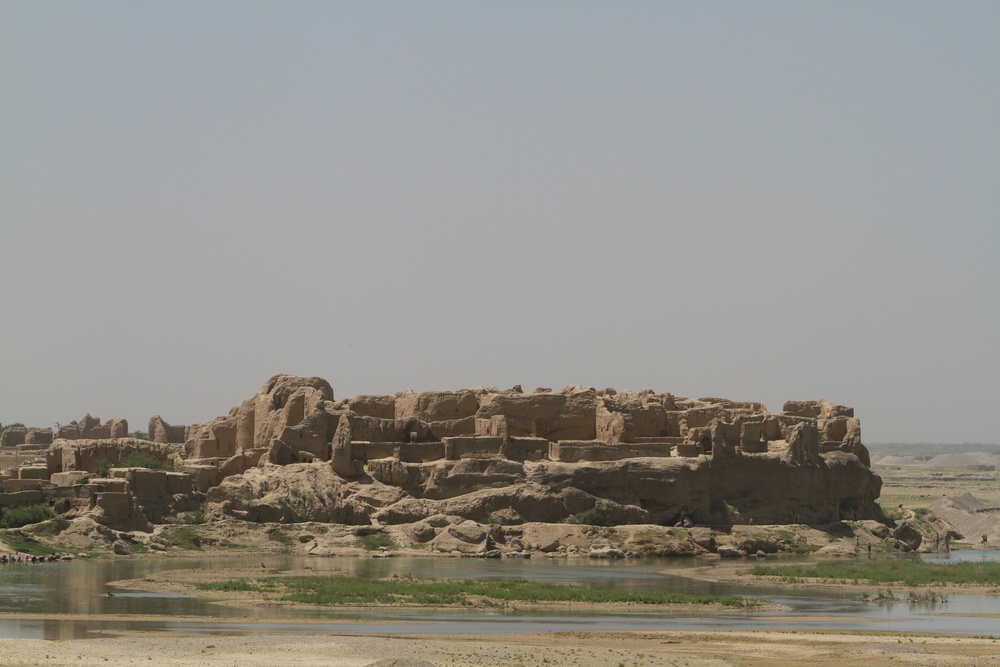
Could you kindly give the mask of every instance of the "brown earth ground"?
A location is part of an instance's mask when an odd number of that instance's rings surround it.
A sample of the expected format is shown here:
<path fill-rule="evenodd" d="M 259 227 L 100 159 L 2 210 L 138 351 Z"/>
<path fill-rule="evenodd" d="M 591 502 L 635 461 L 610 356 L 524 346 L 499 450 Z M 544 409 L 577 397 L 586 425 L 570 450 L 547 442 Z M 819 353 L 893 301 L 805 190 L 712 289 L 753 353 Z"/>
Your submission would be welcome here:
<path fill-rule="evenodd" d="M 513 635 L 383 636 L 337 635 L 199 636 L 155 635 L 135 633 L 117 637 L 61 641 L 0 639 L 0 665 L 6 667 L 92 665 L 115 667 L 135 665 L 248 667 L 294 663 L 301 666 L 362 667 L 373 665 L 408 667 L 514 666 L 519 667 L 617 667 L 732 665 L 865 665 L 869 667 L 896 665 L 1000 665 L 1000 639 L 920 633 L 885 633 L 875 630 L 868 632 L 816 631 L 573 633 L 529 633 Z M 967 492 L 990 504 L 1000 500 L 1000 475 L 995 471 L 972 472 L 918 467 L 877 468 L 885 483 L 881 503 L 887 513 L 902 517 L 943 497 Z M 804 545 L 842 547 L 843 555 L 850 556 L 855 539 L 804 526 L 735 526 L 735 534 L 782 531 L 786 538 Z M 286 550 L 297 541 L 293 527 L 282 527 L 282 540 L 266 529 L 243 536 L 242 545 L 264 554 Z M 688 570 L 687 575 L 716 580 L 744 581 L 745 561 L 707 561 L 705 566 Z M 343 555 L 366 555 L 363 550 L 349 546 L 346 534 Z M 233 539 L 234 526 L 217 526 L 216 531 Z M 972 536 L 954 546 L 974 549 Z M 190 589 L 191 581 L 161 584 Z M 212 578 L 202 573 L 195 578 Z"/>
<path fill-rule="evenodd" d="M 869 667 L 905 665 L 1000 665 L 1000 641 L 985 638 L 881 633 L 785 632 L 665 632 L 649 633 L 561 633 L 465 636 L 297 636 L 293 635 L 176 637 L 139 634 L 123 637 L 68 641 L 0 640 L 0 659 L 6 667 L 50 666 L 57 667 L 102 665 L 108 667 L 155 665 L 174 667 L 247 667 L 295 664 L 300 666 L 359 667 L 379 665 L 457 667 L 562 667 L 747 666 L 854 665 L 862 663 Z"/>
<path fill-rule="evenodd" d="M 883 487 L 878 502 L 887 513 L 898 510 L 898 505 L 902 504 L 905 509 L 922 508 L 945 496 L 956 496 L 967 492 L 984 502 L 991 504 L 1000 502 L 1000 471 L 975 471 L 966 469 L 942 468 L 923 466 L 882 466 L 877 464 L 872 467 L 883 479 Z"/>

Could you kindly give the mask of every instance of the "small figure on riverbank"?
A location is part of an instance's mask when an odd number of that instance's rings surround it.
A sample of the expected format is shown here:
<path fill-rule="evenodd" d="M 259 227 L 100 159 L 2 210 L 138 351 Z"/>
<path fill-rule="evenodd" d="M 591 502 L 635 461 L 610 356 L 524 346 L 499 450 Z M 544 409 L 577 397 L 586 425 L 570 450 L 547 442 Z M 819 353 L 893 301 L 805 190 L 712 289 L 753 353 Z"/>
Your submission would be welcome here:
<path fill-rule="evenodd" d="M 987 546 L 988 539 L 988 535 L 985 533 L 982 534 L 981 544 L 985 546 L 986 544 Z"/>

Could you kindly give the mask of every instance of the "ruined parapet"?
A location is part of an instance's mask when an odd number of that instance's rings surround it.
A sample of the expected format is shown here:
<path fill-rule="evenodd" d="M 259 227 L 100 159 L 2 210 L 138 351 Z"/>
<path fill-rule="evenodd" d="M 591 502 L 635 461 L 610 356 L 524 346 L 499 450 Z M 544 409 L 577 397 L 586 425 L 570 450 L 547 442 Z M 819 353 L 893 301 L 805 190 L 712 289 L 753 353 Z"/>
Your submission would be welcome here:
<path fill-rule="evenodd" d="M 142 452 L 157 460 L 166 468 L 169 464 L 171 455 L 177 451 L 178 445 L 169 445 L 131 438 L 121 438 L 106 440 L 65 440 L 57 439 L 46 452 L 46 459 L 49 473 L 65 472 L 77 470 L 96 472 L 103 467 L 118 467 L 131 453 Z"/>
<path fill-rule="evenodd" d="M 279 438 L 284 428 L 296 426 L 315 410 L 321 409 L 324 402 L 333 401 L 334 396 L 332 388 L 327 381 L 316 377 L 306 378 L 284 374 L 271 377 L 253 399 L 254 447 L 268 447 L 274 439 Z M 240 408 L 248 407 L 247 401 Z"/>
<path fill-rule="evenodd" d="M 30 445 L 50 445 L 53 441 L 53 432 L 51 428 L 28 428 L 25 437 L 25 444 Z"/>
<path fill-rule="evenodd" d="M 393 443 L 393 447 L 392 456 L 403 462 L 416 463 L 422 463 L 446 459 L 448 454 L 448 449 L 445 441 L 440 441 L 436 442 L 400 443 Z"/>
<path fill-rule="evenodd" d="M 706 453 L 710 450 L 713 461 L 740 458 L 744 452 L 738 447 L 739 439 L 739 431 L 736 425 L 715 418 L 705 429 L 699 443 Z"/>
<path fill-rule="evenodd" d="M 524 437 L 512 437 L 505 440 L 503 448 L 503 456 L 508 459 L 514 461 L 539 461 L 548 457 L 550 447 L 550 443 L 546 438 Z"/>
<path fill-rule="evenodd" d="M 788 448 L 783 458 L 786 462 L 798 464 L 813 463 L 819 458 L 819 432 L 815 425 L 807 422 L 803 422 L 798 424 L 791 429 L 787 438 Z"/>
<path fill-rule="evenodd" d="M 219 475 L 220 481 L 226 477 L 242 474 L 251 468 L 258 466 L 269 450 L 266 448 L 256 448 L 254 449 L 244 449 L 239 453 L 227 459 L 219 464 Z"/>
<path fill-rule="evenodd" d="M 329 460 L 330 454 L 326 435 L 327 427 L 327 414 L 320 410 L 315 410 L 305 417 L 305 419 L 295 426 L 287 426 L 282 429 L 279 440 L 297 452 L 305 452 L 322 460 Z"/>
<path fill-rule="evenodd" d="M 339 475 L 343 477 L 354 477 L 364 468 L 355 462 L 352 453 L 352 445 L 353 437 L 351 420 L 343 418 L 339 420 L 332 442 L 331 449 L 331 468 Z"/>
<path fill-rule="evenodd" d="M 426 427 L 416 419 L 402 421 L 398 420 L 359 416 L 353 413 L 344 413 L 338 417 L 338 422 L 349 421 L 352 435 L 352 440 L 374 442 L 387 442 L 419 440 L 423 439 L 426 432 Z"/>
<path fill-rule="evenodd" d="M 25 444 L 27 429 L 24 427 L 7 427 L 0 435 L 0 447 L 16 447 L 14 446 Z"/>
<path fill-rule="evenodd" d="M 445 459 L 454 460 L 476 458 L 482 459 L 499 457 L 505 440 L 499 437 L 479 436 L 457 436 L 443 439 L 445 450 Z"/>
<path fill-rule="evenodd" d="M 600 441 L 613 444 L 625 442 L 631 442 L 634 437 L 634 429 L 631 415 L 618 410 L 609 410 L 606 403 L 598 408 L 596 416 L 596 435 Z"/>
<path fill-rule="evenodd" d="M 136 498 L 128 491 L 121 492 L 105 491 L 94 494 L 92 507 L 89 514 L 97 523 L 119 530 L 136 530 L 146 532 L 151 530 L 150 522 L 144 513 Z"/>
<path fill-rule="evenodd" d="M 475 415 L 458 419 L 428 422 L 426 425 L 427 431 L 427 437 L 434 440 L 440 440 L 446 437 L 452 437 L 478 435 L 477 430 L 477 420 Z"/>
<path fill-rule="evenodd" d="M 670 414 L 678 411 L 672 394 L 656 394 L 651 389 L 636 393 L 626 390 L 621 393 L 605 390 L 599 402 L 597 413 L 597 439 L 612 444 L 633 442 L 646 438 L 681 436 L 679 417 Z"/>
<path fill-rule="evenodd" d="M 395 397 L 379 395 L 359 395 L 337 403 L 336 408 L 343 411 L 349 411 L 363 417 L 372 417 L 382 419 L 396 419 Z"/>
<path fill-rule="evenodd" d="M 783 414 L 788 415 L 818 419 L 832 419 L 836 417 L 854 417 L 854 409 L 850 407 L 836 404 L 830 402 L 825 400 L 813 400 L 809 401 L 787 401 L 783 407 Z"/>
<path fill-rule="evenodd" d="M 42 464 L 30 464 L 26 465 L 23 465 L 18 468 L 18 480 L 32 480 L 43 481 L 49 479 L 49 471 L 46 465 Z"/>
<path fill-rule="evenodd" d="M 155 415 L 150 418 L 147 431 L 149 440 L 153 442 L 168 444 L 183 444 L 187 439 L 188 425 L 171 425 L 164 420 L 159 415 Z"/>
<path fill-rule="evenodd" d="M 217 419 L 207 423 L 192 425 L 186 429 L 187 437 L 184 443 L 184 450 L 187 458 L 226 458 L 235 454 L 237 450 L 236 441 L 237 427 L 234 419 L 229 417 Z"/>
<path fill-rule="evenodd" d="M 152 522 L 161 522 L 166 515 L 187 510 L 197 505 L 192 504 L 192 495 L 195 491 L 192 474 L 184 472 L 169 472 L 162 470 L 132 467 L 134 468 L 112 468 L 109 473 L 111 479 L 125 480 L 127 490 L 135 499 L 142 513 Z"/>
<path fill-rule="evenodd" d="M 124 438 L 128 436 L 128 425 L 127 420 L 120 418 L 114 418 L 103 424 L 100 418 L 87 414 L 79 422 L 73 421 L 68 424 L 60 426 L 56 432 L 54 440 L 78 440 L 87 439 L 91 440 Z"/>
<path fill-rule="evenodd" d="M 7 507 L 14 507 L 45 502 L 45 493 L 39 488 L 34 488 L 15 491 L 0 492 L 0 508 Z"/>
<path fill-rule="evenodd" d="M 673 456 L 675 445 L 663 442 L 655 442 L 620 444 L 610 444 L 596 440 L 592 441 L 561 441 L 550 444 L 548 456 L 550 460 L 568 463 L 612 461 L 618 461 L 635 458 L 669 458 Z"/>
<path fill-rule="evenodd" d="M 57 486 L 73 486 L 89 478 L 93 475 L 85 471 L 71 471 L 67 472 L 53 473 L 50 479 L 51 483 Z"/>
<path fill-rule="evenodd" d="M 476 415 L 478 433 L 478 426 L 498 416 L 505 417 L 506 437 L 544 437 L 550 441 L 569 440 L 596 440 L 597 393 L 594 389 L 572 387 L 557 393 L 497 394 L 482 404 Z"/>
<path fill-rule="evenodd" d="M 396 394 L 394 398 L 394 419 L 401 421 L 415 418 L 425 423 L 460 420 L 475 416 L 479 408 L 479 401 L 477 396 L 472 390 L 415 392 L 407 390 Z"/>
<path fill-rule="evenodd" d="M 209 489 L 219 484 L 222 478 L 219 466 L 208 464 L 191 464 L 182 466 L 181 471 L 189 475 L 191 478 L 194 490 L 203 493 L 207 493 Z"/>

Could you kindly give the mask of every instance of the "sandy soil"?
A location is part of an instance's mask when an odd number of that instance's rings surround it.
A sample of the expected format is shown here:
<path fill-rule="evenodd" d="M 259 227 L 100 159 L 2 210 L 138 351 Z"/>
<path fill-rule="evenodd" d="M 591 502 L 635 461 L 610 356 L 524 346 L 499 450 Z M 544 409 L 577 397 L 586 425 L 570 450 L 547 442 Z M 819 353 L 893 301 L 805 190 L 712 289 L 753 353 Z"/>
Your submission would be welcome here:
<path fill-rule="evenodd" d="M 615 667 L 758 665 L 784 666 L 864 664 L 868 667 L 896 665 L 1000 665 L 1000 642 L 992 639 L 917 635 L 796 632 L 664 632 L 660 633 L 561 633 L 479 636 L 258 636 L 236 637 L 229 636 L 163 637 L 146 635 L 70 641 L 0 640 L 0 660 L 5 667 L 51 666 L 55 667 L 156 665 L 174 667 L 244 667 L 284 665 L 338 667 L 364 667 L 397 658 L 399 667 L 430 664 L 438 667 L 493 666 L 541 667 Z"/>

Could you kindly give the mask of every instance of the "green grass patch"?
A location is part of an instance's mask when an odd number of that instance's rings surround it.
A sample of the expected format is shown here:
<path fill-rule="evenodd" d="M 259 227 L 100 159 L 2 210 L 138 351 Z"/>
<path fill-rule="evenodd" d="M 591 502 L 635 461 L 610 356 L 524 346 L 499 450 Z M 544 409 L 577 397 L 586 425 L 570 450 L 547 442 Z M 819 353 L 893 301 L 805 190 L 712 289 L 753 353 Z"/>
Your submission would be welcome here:
<path fill-rule="evenodd" d="M 617 524 L 608 513 L 601 507 L 594 508 L 574 515 L 566 521 L 571 524 L 578 524 L 596 526 L 610 527 Z"/>
<path fill-rule="evenodd" d="M 32 532 L 37 535 L 43 535 L 53 537 L 59 534 L 65 530 L 70 526 L 70 521 L 63 518 L 54 518 L 38 524 L 32 528 Z"/>
<path fill-rule="evenodd" d="M 139 554 L 150 553 L 151 549 L 145 544 L 141 542 L 135 541 L 129 541 L 128 545 L 134 554 Z"/>
<path fill-rule="evenodd" d="M 370 551 L 375 551 L 381 548 L 390 549 L 394 549 L 398 546 L 389 535 L 379 533 L 377 534 L 359 536 L 359 540 L 363 548 Z"/>
<path fill-rule="evenodd" d="M 196 529 L 189 525 L 182 525 L 164 533 L 163 537 L 165 541 L 179 548 L 195 550 L 201 549 L 200 538 Z"/>
<path fill-rule="evenodd" d="M 194 525 L 201 525 L 206 523 L 206 518 L 204 512 L 201 510 L 196 510 L 182 516 L 184 523 Z"/>
<path fill-rule="evenodd" d="M 950 564 L 931 563 L 907 559 L 881 559 L 862 563 L 842 562 L 824 562 L 813 565 L 768 566 L 760 565 L 750 568 L 749 573 L 755 576 L 774 576 L 799 579 L 839 580 L 844 583 L 861 584 L 898 584 L 910 586 L 939 586 L 947 584 L 995 586 L 1000 584 L 1000 562 L 965 562 Z"/>
<path fill-rule="evenodd" d="M 276 580 L 246 579 L 239 579 L 214 582 L 200 583 L 196 585 L 197 590 L 227 592 L 254 592 L 259 593 L 270 592 L 274 592 L 278 590 L 278 586 Z"/>
<path fill-rule="evenodd" d="M 55 514 L 49 505 L 39 503 L 30 505 L 15 507 L 9 507 L 0 509 L 0 528 L 10 529 L 43 522 L 55 518 Z"/>
<path fill-rule="evenodd" d="M 274 529 L 268 532 L 268 537 L 269 541 L 277 542 L 287 547 L 293 545 L 293 539 L 289 536 L 279 529 Z"/>
<path fill-rule="evenodd" d="M 31 555 L 46 555 L 58 553 L 57 549 L 44 545 L 32 538 L 19 531 L 10 531 L 2 535 L 2 541 L 14 550 L 18 550 L 25 549 L 29 550 Z"/>
<path fill-rule="evenodd" d="M 100 460 L 97 468 L 96 473 L 97 477 L 102 478 L 107 478 L 110 473 L 110 471 L 114 466 L 113 462 L 109 459 L 105 457 Z"/>
<path fill-rule="evenodd" d="M 127 468 L 137 468 L 160 469 L 164 469 L 165 465 L 162 461 L 146 451 L 137 450 L 131 453 L 122 460 L 120 467 Z"/>
<path fill-rule="evenodd" d="M 197 588 L 204 591 L 275 592 L 282 600 L 321 605 L 370 605 L 374 604 L 395 605 L 494 607 L 516 602 L 530 603 L 573 602 L 593 604 L 618 603 L 659 605 L 666 604 L 718 604 L 731 607 L 750 608 L 757 606 L 758 602 L 734 596 L 688 595 L 653 591 L 626 591 L 518 580 L 419 580 L 407 578 L 377 579 L 363 579 L 348 577 L 290 577 L 271 579 L 246 579 L 198 584 Z"/>

